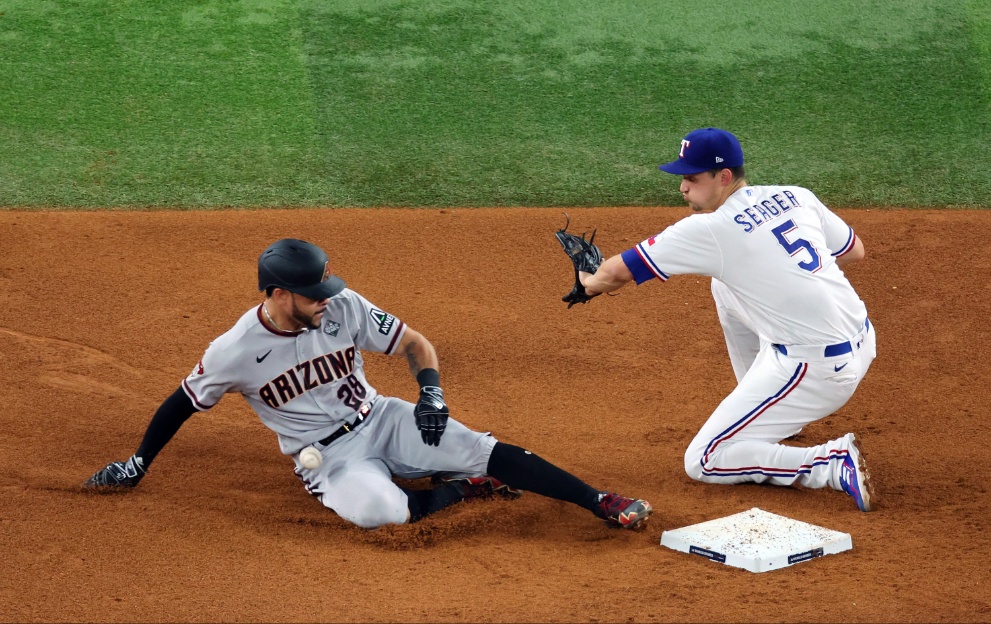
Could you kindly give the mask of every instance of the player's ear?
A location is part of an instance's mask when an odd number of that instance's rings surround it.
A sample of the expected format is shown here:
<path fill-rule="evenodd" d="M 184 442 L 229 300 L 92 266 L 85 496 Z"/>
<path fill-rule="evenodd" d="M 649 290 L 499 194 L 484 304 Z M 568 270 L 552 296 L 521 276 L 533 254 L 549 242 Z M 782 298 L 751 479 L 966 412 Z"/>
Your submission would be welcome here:
<path fill-rule="evenodd" d="M 719 171 L 720 184 L 723 186 L 729 186 L 733 181 L 733 173 L 731 169 L 725 168 Z"/>

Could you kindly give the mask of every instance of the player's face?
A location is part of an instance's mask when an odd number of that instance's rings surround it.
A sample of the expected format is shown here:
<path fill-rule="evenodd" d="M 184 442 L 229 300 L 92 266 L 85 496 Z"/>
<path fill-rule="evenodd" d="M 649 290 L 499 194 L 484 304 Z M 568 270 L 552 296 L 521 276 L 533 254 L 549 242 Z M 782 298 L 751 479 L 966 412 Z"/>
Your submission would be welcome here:
<path fill-rule="evenodd" d="M 297 323 L 310 329 L 318 329 L 320 326 L 320 322 L 327 305 L 327 299 L 318 300 L 314 300 L 304 296 L 291 293 L 292 300 L 291 317 Z"/>
<path fill-rule="evenodd" d="M 720 176 L 713 175 L 709 172 L 704 172 L 697 174 L 683 175 L 680 190 L 693 211 L 699 212 L 715 210 L 721 204 L 723 187 L 720 183 Z"/>

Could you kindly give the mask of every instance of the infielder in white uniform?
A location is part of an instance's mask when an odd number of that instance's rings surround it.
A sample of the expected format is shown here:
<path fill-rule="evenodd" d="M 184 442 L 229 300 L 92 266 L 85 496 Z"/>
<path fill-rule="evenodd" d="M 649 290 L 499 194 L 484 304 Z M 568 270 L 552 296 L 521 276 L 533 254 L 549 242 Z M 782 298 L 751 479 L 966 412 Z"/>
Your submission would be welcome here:
<path fill-rule="evenodd" d="M 695 213 L 602 264 L 595 273 L 579 275 L 588 296 L 614 291 L 634 279 L 638 285 L 655 277 L 662 282 L 679 273 L 712 276 L 711 289 L 738 385 L 718 406 L 685 451 L 685 469 L 692 479 L 713 483 L 765 482 L 785 486 L 797 483 L 810 488 L 829 487 L 852 495 L 861 511 L 870 511 L 876 501 L 863 458 L 852 433 L 816 446 L 801 448 L 779 443 L 812 422 L 834 413 L 850 399 L 876 355 L 874 327 L 868 319 L 865 306 L 839 267 L 864 257 L 864 246 L 853 230 L 806 189 L 794 186 L 749 186 L 744 179 L 743 152 L 735 136 L 725 130 L 706 128 L 691 132 L 682 140 L 679 158 L 659 168 L 682 177 L 680 190 Z"/>
<path fill-rule="evenodd" d="M 110 463 L 86 481 L 91 488 L 134 488 L 143 477 L 152 461 L 194 412 L 210 410 L 227 393 L 241 393 L 266 426 L 276 433 L 282 452 L 294 458 L 295 471 L 308 491 L 346 520 L 365 528 L 415 521 L 463 499 L 498 494 L 517 497 L 523 489 L 583 506 L 614 527 L 640 528 L 652 511 L 648 502 L 598 490 L 524 449 L 499 442 L 489 434 L 473 431 L 451 418 L 440 385 L 437 354 L 428 340 L 394 316 L 378 308 L 331 273 L 326 253 L 314 244 L 294 239 L 282 239 L 269 246 L 258 259 L 259 289 L 265 292 L 265 300 L 245 313 L 231 329 L 213 341 L 180 387 L 157 410 L 136 453 L 126 461 Z M 362 351 L 404 355 L 421 389 L 418 404 L 380 395 L 364 376 Z M 400 488 L 392 477 L 411 479 L 434 477 L 434 488 L 413 490 Z"/>

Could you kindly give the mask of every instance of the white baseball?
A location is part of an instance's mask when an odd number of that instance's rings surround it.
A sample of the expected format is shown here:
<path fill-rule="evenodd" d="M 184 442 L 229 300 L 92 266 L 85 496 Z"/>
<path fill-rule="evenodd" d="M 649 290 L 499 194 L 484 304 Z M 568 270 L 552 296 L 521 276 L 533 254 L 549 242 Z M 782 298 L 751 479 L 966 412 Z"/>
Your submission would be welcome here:
<path fill-rule="evenodd" d="M 307 469 L 312 470 L 318 468 L 322 462 L 322 455 L 317 449 L 312 446 L 308 446 L 301 450 L 299 454 L 299 458 L 302 465 Z"/>

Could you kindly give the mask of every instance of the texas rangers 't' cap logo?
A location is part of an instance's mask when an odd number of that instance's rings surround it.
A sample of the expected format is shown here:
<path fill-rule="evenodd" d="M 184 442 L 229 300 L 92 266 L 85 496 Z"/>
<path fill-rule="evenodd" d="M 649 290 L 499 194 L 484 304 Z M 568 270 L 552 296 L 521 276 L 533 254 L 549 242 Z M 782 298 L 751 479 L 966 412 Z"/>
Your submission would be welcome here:
<path fill-rule="evenodd" d="M 678 159 L 659 166 L 659 170 L 678 175 L 689 175 L 717 169 L 738 167 L 744 164 L 743 152 L 739 142 L 733 134 L 725 130 L 710 127 L 692 131 L 682 140 Z"/>

